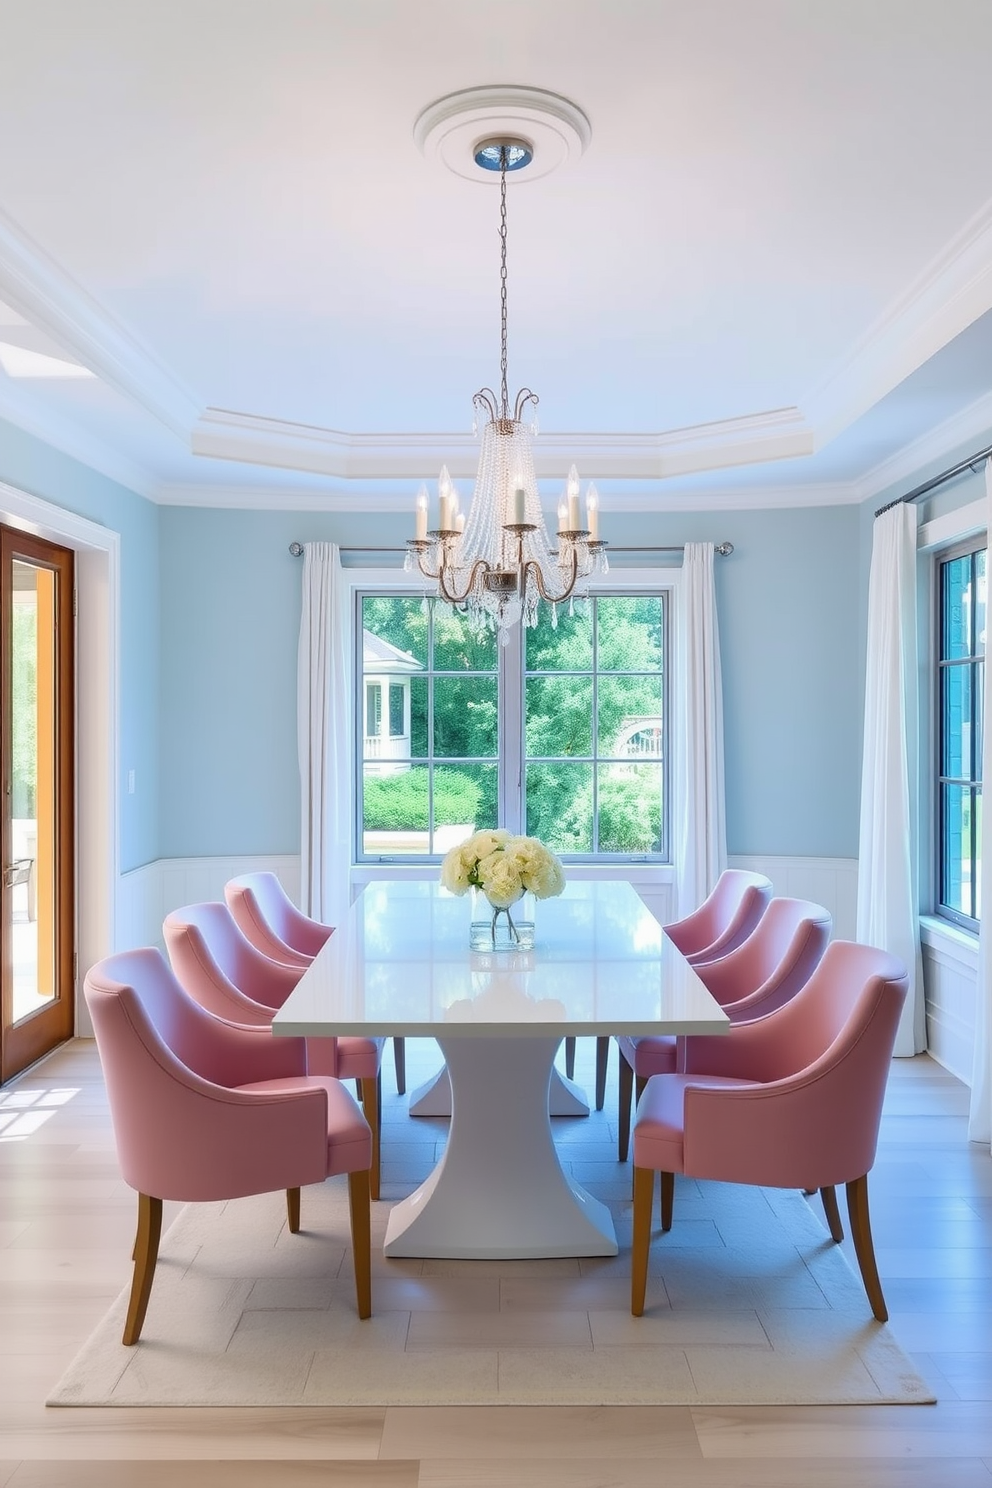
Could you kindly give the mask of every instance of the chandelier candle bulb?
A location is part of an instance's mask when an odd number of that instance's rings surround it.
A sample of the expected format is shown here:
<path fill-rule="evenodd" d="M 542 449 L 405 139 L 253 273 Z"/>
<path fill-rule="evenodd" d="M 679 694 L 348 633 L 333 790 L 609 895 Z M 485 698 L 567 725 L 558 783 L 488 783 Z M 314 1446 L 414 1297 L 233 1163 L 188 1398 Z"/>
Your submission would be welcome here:
<path fill-rule="evenodd" d="M 596 542 L 599 538 L 599 520 L 598 513 L 599 501 L 597 489 L 591 483 L 587 492 L 587 523 L 590 540 Z"/>
<path fill-rule="evenodd" d="M 462 534 L 464 531 L 466 518 L 464 513 L 458 512 L 455 517 L 455 529 L 458 534 Z"/>
<path fill-rule="evenodd" d="M 428 508 L 428 495 L 425 488 L 421 487 L 417 495 L 415 509 L 415 540 L 420 541 L 426 540 L 427 536 Z"/>
<path fill-rule="evenodd" d="M 514 492 L 513 499 L 513 513 L 512 520 L 514 525 L 522 525 L 526 523 L 526 493 L 524 489 L 518 487 Z"/>
<path fill-rule="evenodd" d="M 564 534 L 567 530 L 568 508 L 564 499 L 559 503 L 557 512 L 558 520 L 558 531 L 559 535 Z"/>
<path fill-rule="evenodd" d="M 573 533 L 581 530 L 579 499 L 579 482 L 577 468 L 574 464 L 570 467 L 567 485 L 568 515 L 568 531 Z"/>

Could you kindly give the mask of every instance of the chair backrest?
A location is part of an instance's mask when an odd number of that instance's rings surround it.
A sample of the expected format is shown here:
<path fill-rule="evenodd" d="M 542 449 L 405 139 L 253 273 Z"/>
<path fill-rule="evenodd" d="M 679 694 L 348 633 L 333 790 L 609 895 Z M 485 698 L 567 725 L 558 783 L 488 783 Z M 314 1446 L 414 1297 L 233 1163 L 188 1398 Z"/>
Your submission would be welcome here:
<path fill-rule="evenodd" d="M 229 909 L 243 935 L 258 949 L 271 958 L 293 965 L 308 965 L 332 933 L 333 929 L 307 917 L 293 904 L 276 875 L 265 870 L 237 876 L 225 885 L 225 899 Z"/>
<path fill-rule="evenodd" d="M 260 1145 L 265 1102 L 234 1087 L 260 1079 L 303 1076 L 307 1064 L 303 1039 L 274 1039 L 265 1033 L 218 1020 L 186 993 L 159 950 L 146 947 L 112 956 L 92 967 L 83 982 L 106 1084 L 119 1160 L 125 1181 L 140 1192 L 163 1198 L 195 1199 L 232 1197 L 280 1185 L 258 1181 L 272 1158 Z"/>
<path fill-rule="evenodd" d="M 752 933 L 736 948 L 718 959 L 696 966 L 698 974 L 716 1000 L 729 1010 L 733 1020 L 765 1016 L 791 999 L 809 979 L 827 949 L 832 927 L 832 916 L 823 906 L 800 899 L 778 897 L 772 899 Z"/>
<path fill-rule="evenodd" d="M 698 909 L 685 918 L 664 927 L 665 932 L 686 958 L 694 965 L 726 954 L 747 938 L 759 921 L 772 897 L 772 883 L 763 875 L 744 870 L 725 869 L 710 895 Z"/>
<path fill-rule="evenodd" d="M 785 1186 L 819 1187 L 857 1179 L 868 1172 L 873 1164 L 887 1076 L 909 980 L 903 963 L 886 952 L 850 942 L 833 941 L 805 986 L 785 1005 L 759 1021 L 734 1025 L 724 1037 L 687 1038 L 684 1063 L 691 1073 L 685 1100 L 686 1133 L 693 1122 L 692 1174 Z M 692 1088 L 691 1074 L 722 1075 L 759 1083 L 760 1099 L 726 1104 L 730 1120 L 716 1124 L 721 1094 L 729 1088 Z"/>
<path fill-rule="evenodd" d="M 270 960 L 243 936 L 224 903 L 212 902 L 185 906 L 170 913 L 164 921 L 163 932 L 172 968 L 189 995 L 216 1015 L 233 1021 L 263 1023 L 271 1021 L 272 1012 L 281 1007 L 301 977 L 304 967 L 292 967 Z"/>
<path fill-rule="evenodd" d="M 783 1074 L 800 1069 L 808 1072 L 846 1056 L 860 1040 L 866 1039 L 866 1048 L 887 1048 L 878 1085 L 880 1099 L 909 980 L 903 963 L 889 953 L 852 942 L 833 941 L 804 988 L 776 1013 L 775 1048 L 769 1051 L 770 1062 L 778 1061 Z M 867 1037 L 869 1023 L 878 1018 L 872 1038 Z"/>

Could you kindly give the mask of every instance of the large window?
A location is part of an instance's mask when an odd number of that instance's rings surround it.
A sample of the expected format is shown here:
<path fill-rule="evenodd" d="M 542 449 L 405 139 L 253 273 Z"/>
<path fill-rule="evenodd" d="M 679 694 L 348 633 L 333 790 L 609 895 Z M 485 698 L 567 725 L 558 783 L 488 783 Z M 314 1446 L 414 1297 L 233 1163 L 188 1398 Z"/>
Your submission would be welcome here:
<path fill-rule="evenodd" d="M 981 848 L 979 807 L 982 787 L 982 726 L 985 671 L 986 591 L 986 547 L 974 545 L 967 550 L 952 551 L 938 560 L 937 757 L 937 865 L 938 907 L 942 913 L 973 928 L 977 923 L 980 890 Z"/>
<path fill-rule="evenodd" d="M 359 707 L 358 856 L 367 860 L 414 860 L 438 856 L 474 829 L 499 825 L 537 836 L 564 856 L 668 859 L 667 813 L 668 727 L 667 594 L 602 594 L 553 616 L 546 606 L 538 627 L 515 632 L 505 647 L 493 635 L 473 636 L 465 617 L 447 605 L 404 594 L 359 594 Z M 387 694 L 389 713 L 377 700 Z"/>

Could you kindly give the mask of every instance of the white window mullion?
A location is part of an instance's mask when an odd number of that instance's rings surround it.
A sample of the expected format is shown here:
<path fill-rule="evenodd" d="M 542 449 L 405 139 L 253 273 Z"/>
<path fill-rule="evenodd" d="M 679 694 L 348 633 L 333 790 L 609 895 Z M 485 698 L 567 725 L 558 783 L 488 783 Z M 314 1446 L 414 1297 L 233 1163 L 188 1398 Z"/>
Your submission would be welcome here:
<path fill-rule="evenodd" d="M 522 691 L 524 638 L 521 627 L 507 645 L 499 648 L 499 822 L 513 833 L 524 832 L 523 793 L 523 704 Z"/>

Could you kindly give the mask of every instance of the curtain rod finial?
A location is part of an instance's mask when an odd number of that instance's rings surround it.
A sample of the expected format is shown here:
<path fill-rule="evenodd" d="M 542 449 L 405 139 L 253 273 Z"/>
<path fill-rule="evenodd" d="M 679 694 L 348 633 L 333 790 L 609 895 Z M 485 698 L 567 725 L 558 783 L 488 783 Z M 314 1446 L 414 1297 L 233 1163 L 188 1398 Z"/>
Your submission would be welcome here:
<path fill-rule="evenodd" d="M 289 553 L 295 557 L 301 557 L 304 553 L 304 547 L 301 543 L 294 541 L 289 546 Z"/>
<path fill-rule="evenodd" d="M 717 554 L 723 557 L 732 555 L 734 551 L 734 545 L 729 542 L 724 542 L 716 546 L 715 550 Z"/>

